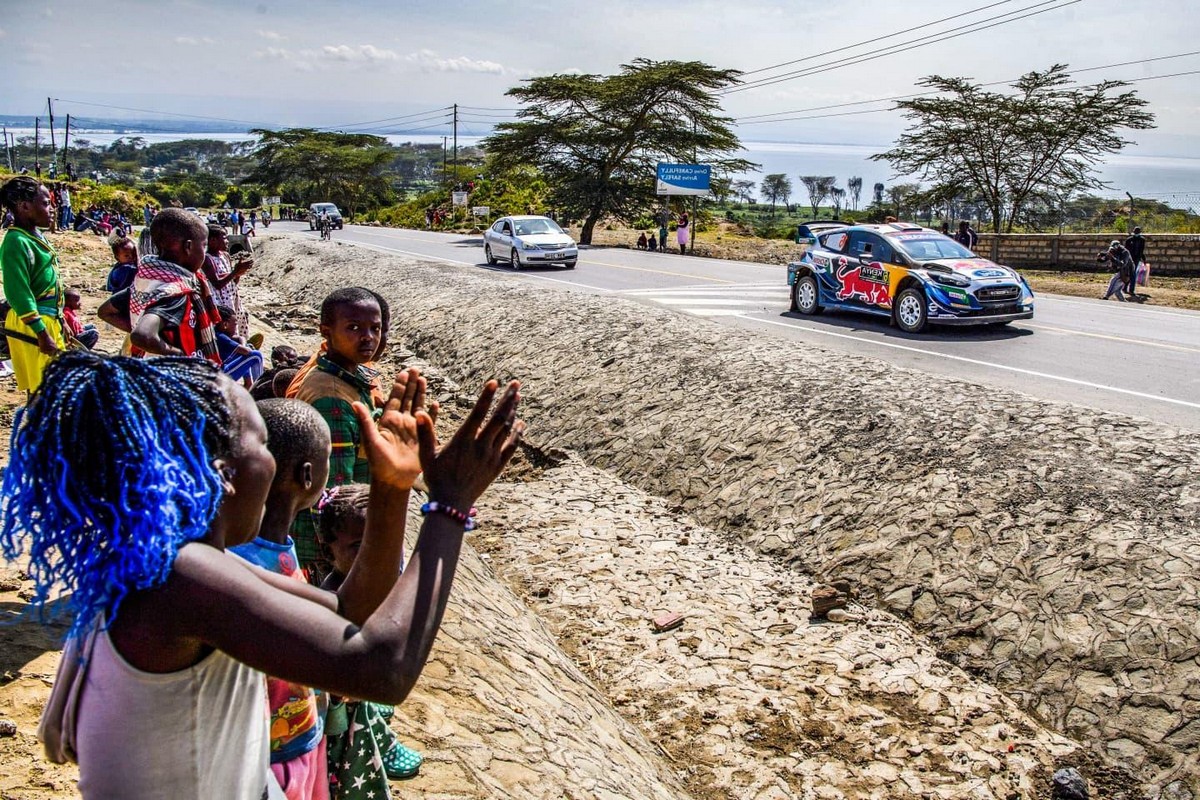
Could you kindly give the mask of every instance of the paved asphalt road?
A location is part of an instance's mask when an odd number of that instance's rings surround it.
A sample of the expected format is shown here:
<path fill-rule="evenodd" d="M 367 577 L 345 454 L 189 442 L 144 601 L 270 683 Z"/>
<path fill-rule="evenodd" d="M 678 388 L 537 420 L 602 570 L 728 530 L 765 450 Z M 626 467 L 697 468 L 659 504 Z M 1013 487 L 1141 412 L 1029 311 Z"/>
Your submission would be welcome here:
<path fill-rule="evenodd" d="M 352 226 L 332 233 L 335 240 L 438 261 L 500 280 L 523 281 L 602 294 L 666 306 L 684 314 L 707 317 L 752 335 L 784 337 L 843 353 L 849 358 L 874 357 L 936 376 L 947 376 L 1020 391 L 1036 397 L 1069 402 L 1200 431 L 1200 313 L 1045 294 L 1037 298 L 1035 319 L 1017 322 L 1000 331 L 977 328 L 932 328 L 920 335 L 908 335 L 876 318 L 835 312 L 808 318 L 790 312 L 785 267 L 618 249 L 584 249 L 576 269 L 527 268 L 516 274 L 505 263 L 490 268 L 484 260 L 481 237 L 392 229 Z M 276 223 L 271 228 L 313 235 L 303 223 Z"/>

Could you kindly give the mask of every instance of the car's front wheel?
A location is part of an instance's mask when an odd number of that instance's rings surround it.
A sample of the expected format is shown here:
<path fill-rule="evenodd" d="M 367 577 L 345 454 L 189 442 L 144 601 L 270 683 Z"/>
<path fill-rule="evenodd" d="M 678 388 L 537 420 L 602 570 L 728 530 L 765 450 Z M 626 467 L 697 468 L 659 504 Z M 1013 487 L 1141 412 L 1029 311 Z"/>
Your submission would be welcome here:
<path fill-rule="evenodd" d="M 819 304 L 817 282 L 811 275 L 804 275 L 797 279 L 793 286 L 792 297 L 792 309 L 804 315 L 812 315 L 820 313 L 823 309 Z"/>
<path fill-rule="evenodd" d="M 577 262 L 573 261 L 563 263 L 566 269 L 575 269 Z"/>
<path fill-rule="evenodd" d="M 512 267 L 515 271 L 519 271 L 522 267 L 517 249 L 513 248 L 510 254 L 510 260 Z"/>
<path fill-rule="evenodd" d="M 910 287 L 905 289 L 899 294 L 894 307 L 894 314 L 897 325 L 905 332 L 914 334 L 923 331 L 927 324 L 927 314 L 926 299 L 923 291 L 918 288 Z"/>
<path fill-rule="evenodd" d="M 485 257 L 488 265 L 494 266 L 498 263 L 492 252 L 489 244 L 485 244 Z"/>

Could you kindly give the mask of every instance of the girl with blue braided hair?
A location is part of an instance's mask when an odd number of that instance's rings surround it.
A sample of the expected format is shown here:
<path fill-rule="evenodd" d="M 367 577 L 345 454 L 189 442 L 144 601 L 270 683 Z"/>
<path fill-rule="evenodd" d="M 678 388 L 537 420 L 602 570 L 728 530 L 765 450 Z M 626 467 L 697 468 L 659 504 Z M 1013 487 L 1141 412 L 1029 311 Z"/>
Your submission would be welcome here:
<path fill-rule="evenodd" d="M 70 674 L 87 671 L 69 713 L 62 713 L 67 755 L 78 760 L 83 798 L 259 798 L 278 791 L 270 764 L 265 674 L 338 694 L 399 704 L 415 683 L 439 629 L 472 505 L 510 459 L 525 428 L 516 417 L 520 386 L 514 380 L 494 405 L 499 385 L 489 380 L 471 413 L 448 443 L 440 447 L 425 402 L 425 380 L 412 370 L 399 373 L 377 423 L 361 403 L 353 409 L 362 424 L 372 477 L 361 556 L 335 594 L 259 568 L 224 551 L 255 537 L 276 466 L 266 446 L 266 427 L 248 393 L 201 358 L 163 358 L 147 361 L 71 351 L 52 362 L 16 429 L 0 500 L 0 546 L 10 560 L 28 553 L 37 608 L 66 595 L 76 616 L 68 636 L 87 660 Z M 404 511 L 413 481 L 423 472 L 433 500 L 405 572 L 399 573 Z"/>

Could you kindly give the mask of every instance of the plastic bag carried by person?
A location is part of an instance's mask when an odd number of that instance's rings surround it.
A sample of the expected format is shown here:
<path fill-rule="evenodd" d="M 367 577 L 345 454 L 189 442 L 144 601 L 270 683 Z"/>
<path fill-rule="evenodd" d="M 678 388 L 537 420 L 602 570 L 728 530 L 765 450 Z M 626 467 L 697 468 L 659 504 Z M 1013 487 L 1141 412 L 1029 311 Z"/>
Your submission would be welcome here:
<path fill-rule="evenodd" d="M 1136 282 L 1138 286 L 1148 286 L 1149 277 L 1151 265 L 1147 262 L 1141 262 L 1137 268 L 1137 275 Z"/>

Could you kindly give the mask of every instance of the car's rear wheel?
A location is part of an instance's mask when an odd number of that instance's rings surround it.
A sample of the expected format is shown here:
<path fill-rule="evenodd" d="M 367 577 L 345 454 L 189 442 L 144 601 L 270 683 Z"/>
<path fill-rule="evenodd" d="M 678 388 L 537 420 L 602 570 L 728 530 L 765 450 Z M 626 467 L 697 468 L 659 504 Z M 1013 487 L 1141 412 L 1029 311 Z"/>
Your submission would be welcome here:
<path fill-rule="evenodd" d="M 819 304 L 818 289 L 815 278 L 810 275 L 804 275 L 797 279 L 793 286 L 792 297 L 792 309 L 804 315 L 814 315 L 824 311 Z"/>
<path fill-rule="evenodd" d="M 515 271 L 519 271 L 522 267 L 517 249 L 513 248 L 510 254 L 510 260 L 512 267 Z"/>
<path fill-rule="evenodd" d="M 490 248 L 490 244 L 485 244 L 485 257 L 488 264 L 493 266 L 497 264 L 498 262 L 494 256 Z"/>
<path fill-rule="evenodd" d="M 905 289 L 899 294 L 894 307 L 894 315 L 897 325 L 904 331 L 908 333 L 919 333 L 924 330 L 927 324 L 927 314 L 926 299 L 923 291 L 918 288 L 910 287 Z"/>

